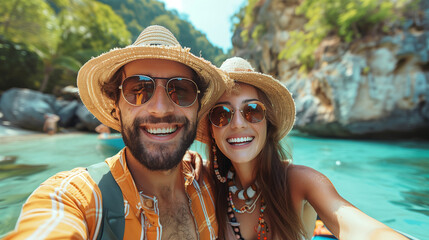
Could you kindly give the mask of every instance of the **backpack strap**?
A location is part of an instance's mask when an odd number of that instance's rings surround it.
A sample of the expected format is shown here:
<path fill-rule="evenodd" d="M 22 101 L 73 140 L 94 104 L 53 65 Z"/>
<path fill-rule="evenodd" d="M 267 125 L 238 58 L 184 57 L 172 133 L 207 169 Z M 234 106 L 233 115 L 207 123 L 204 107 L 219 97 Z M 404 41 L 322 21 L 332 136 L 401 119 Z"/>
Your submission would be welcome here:
<path fill-rule="evenodd" d="M 100 240 L 112 240 L 123 239 L 125 226 L 124 209 L 124 202 L 122 192 L 120 188 L 110 172 L 110 168 L 106 162 L 102 162 L 100 163 L 94 164 L 87 168 L 90 175 L 95 182 L 98 186 L 102 194 L 102 202 L 103 206 L 102 217 L 102 221 L 97 239 Z"/>

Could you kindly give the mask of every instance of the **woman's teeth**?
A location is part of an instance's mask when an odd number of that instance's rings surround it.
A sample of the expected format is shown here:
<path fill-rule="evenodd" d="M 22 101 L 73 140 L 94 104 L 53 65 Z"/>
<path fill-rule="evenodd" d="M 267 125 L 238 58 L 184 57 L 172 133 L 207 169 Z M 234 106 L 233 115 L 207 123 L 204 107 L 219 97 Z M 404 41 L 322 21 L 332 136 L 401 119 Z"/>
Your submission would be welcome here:
<path fill-rule="evenodd" d="M 146 128 L 146 131 L 151 134 L 156 135 L 166 135 L 174 133 L 177 129 L 177 127 L 170 127 L 168 128 Z"/>
<path fill-rule="evenodd" d="M 237 138 L 231 138 L 227 139 L 227 142 L 231 144 L 237 145 L 244 144 L 250 142 L 255 138 L 253 137 L 241 137 Z"/>

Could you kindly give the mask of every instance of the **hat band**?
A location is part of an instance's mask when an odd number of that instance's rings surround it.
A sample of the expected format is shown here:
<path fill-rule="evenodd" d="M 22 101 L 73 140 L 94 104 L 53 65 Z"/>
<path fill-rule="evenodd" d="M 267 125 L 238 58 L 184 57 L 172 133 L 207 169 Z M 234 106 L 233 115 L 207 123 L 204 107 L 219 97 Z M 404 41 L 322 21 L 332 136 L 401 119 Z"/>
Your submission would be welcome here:
<path fill-rule="evenodd" d="M 254 71 L 252 69 L 238 68 L 234 68 L 234 71 L 238 71 L 237 72 L 239 71 L 252 72 Z"/>

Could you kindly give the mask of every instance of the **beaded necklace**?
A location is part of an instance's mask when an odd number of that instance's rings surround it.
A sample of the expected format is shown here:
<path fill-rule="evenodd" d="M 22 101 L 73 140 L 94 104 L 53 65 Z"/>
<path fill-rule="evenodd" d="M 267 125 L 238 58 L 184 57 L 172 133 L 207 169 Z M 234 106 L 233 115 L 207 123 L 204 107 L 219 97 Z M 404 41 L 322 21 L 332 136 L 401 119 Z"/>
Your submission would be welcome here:
<path fill-rule="evenodd" d="M 246 204 L 244 205 L 239 209 L 236 208 L 234 203 L 233 202 L 232 194 L 233 193 L 229 192 L 228 200 L 231 205 L 233 210 L 238 213 L 253 213 L 256 207 L 256 204 L 261 194 L 261 192 L 260 192 L 255 200 L 249 205 Z"/>
<path fill-rule="evenodd" d="M 261 198 L 261 205 L 260 214 L 258 220 L 258 225 L 259 226 L 255 227 L 255 231 L 257 232 L 258 240 L 267 240 L 267 236 L 269 232 L 269 229 L 267 223 L 265 222 L 264 215 L 264 211 L 266 207 L 265 203 L 263 198 Z M 236 239 L 240 240 L 244 240 L 244 239 L 241 234 L 239 224 L 236 218 L 231 201 L 228 201 L 228 205 L 227 214 Z"/>
<path fill-rule="evenodd" d="M 256 207 L 256 203 L 261 195 L 261 191 L 258 195 L 254 201 L 251 201 L 255 194 L 249 194 L 253 197 L 249 197 L 247 193 L 243 199 L 241 198 L 239 193 L 238 198 L 242 200 L 245 200 L 246 204 L 239 209 L 236 208 L 233 201 L 233 195 L 238 189 L 234 184 L 233 180 L 234 172 L 231 168 L 227 175 L 228 177 L 229 194 L 227 199 L 228 201 L 228 205 L 227 214 L 230 221 L 231 226 L 235 235 L 236 239 L 243 240 L 245 239 L 241 235 L 240 229 L 234 212 L 241 213 L 252 213 Z M 264 218 L 264 213 L 266 206 L 263 196 L 261 199 L 261 205 L 260 214 L 258 220 L 258 226 L 254 228 L 257 233 L 258 239 L 259 240 L 263 239 L 266 240 L 269 230 Z M 256 193 L 257 188 L 255 183 L 245 191 L 247 192 L 251 188 Z M 239 191 L 244 193 L 244 190 Z"/>
<path fill-rule="evenodd" d="M 239 199 L 244 201 L 247 203 L 245 204 L 250 204 L 255 196 L 256 194 L 257 187 L 256 183 L 254 183 L 246 189 L 243 189 L 239 191 L 238 190 L 237 186 L 236 188 L 233 178 L 234 178 L 234 173 L 235 173 L 233 168 L 231 168 L 228 172 L 227 176 L 229 192 L 235 194 L 238 191 L 238 194 L 237 195 Z"/>

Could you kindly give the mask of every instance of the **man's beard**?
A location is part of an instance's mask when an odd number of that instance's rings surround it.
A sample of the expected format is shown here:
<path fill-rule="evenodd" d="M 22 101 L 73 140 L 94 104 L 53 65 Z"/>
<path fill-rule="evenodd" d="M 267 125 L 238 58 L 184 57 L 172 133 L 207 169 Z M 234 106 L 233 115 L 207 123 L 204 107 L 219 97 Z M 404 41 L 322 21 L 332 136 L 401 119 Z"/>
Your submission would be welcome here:
<path fill-rule="evenodd" d="M 144 166 L 150 170 L 170 170 L 177 166 L 182 160 L 183 156 L 194 140 L 196 136 L 196 122 L 192 123 L 185 117 L 168 116 L 163 118 L 157 118 L 152 116 L 145 118 L 137 118 L 133 121 L 132 126 L 124 126 L 121 115 L 121 120 L 122 136 L 125 144 L 128 148 L 133 156 Z M 178 146 L 172 149 L 176 144 L 164 143 L 155 143 L 148 140 L 142 141 L 141 134 L 142 129 L 139 126 L 144 123 L 182 123 L 184 134 Z"/>

